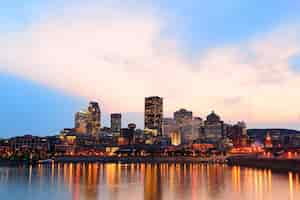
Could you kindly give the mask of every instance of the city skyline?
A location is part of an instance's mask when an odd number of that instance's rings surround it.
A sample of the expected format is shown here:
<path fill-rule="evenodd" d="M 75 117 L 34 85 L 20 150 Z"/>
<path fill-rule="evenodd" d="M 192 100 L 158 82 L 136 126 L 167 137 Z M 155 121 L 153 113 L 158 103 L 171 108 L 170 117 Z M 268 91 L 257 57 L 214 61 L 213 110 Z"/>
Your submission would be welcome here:
<path fill-rule="evenodd" d="M 63 2 L 30 0 L 25 3 L 7 2 L 0 3 L 1 16 L 0 41 L 0 88 L 4 95 L 0 102 L 2 114 L 0 129 L 0 137 L 12 136 L 25 134 L 44 135 L 54 134 L 64 127 L 70 127 L 74 124 L 72 116 L 90 100 L 94 100 L 100 103 L 103 116 L 102 122 L 105 127 L 110 125 L 110 113 L 122 113 L 122 122 L 123 126 L 134 121 L 139 128 L 143 128 L 144 105 L 142 100 L 145 96 L 158 95 L 164 98 L 164 117 L 170 117 L 177 109 L 184 108 L 193 111 L 193 115 L 204 117 L 213 110 L 222 115 L 224 121 L 234 122 L 242 120 L 247 122 L 248 127 L 281 128 L 300 129 L 300 94 L 298 90 L 300 83 L 299 65 L 300 45 L 300 16 L 298 12 L 300 4 L 290 1 L 280 2 L 275 5 L 270 1 L 217 2 L 191 1 L 183 4 L 179 1 L 143 1 L 138 5 L 132 1 L 111 3 L 108 1 L 83 3 L 79 1 Z"/>
<path fill-rule="evenodd" d="M 155 96 L 149 96 L 144 98 L 144 108 L 143 117 L 139 117 L 139 120 L 135 121 L 130 115 L 128 118 L 128 113 L 126 113 L 124 118 L 122 112 L 108 113 L 104 113 L 107 119 L 103 120 L 102 105 L 96 101 L 89 101 L 87 107 L 78 109 L 77 111 L 73 113 L 73 118 L 70 116 L 73 122 L 73 125 L 65 127 L 59 127 L 58 131 L 50 133 L 43 132 L 42 134 L 35 134 L 31 132 L 26 132 L 15 135 L 7 135 L 6 138 L 23 135 L 32 135 L 43 136 L 58 135 L 66 129 L 67 131 L 72 129 L 78 134 L 88 134 L 95 136 L 100 133 L 100 129 L 104 131 L 108 129 L 111 131 L 114 136 L 119 136 L 121 129 L 127 128 L 131 125 L 134 125 L 137 129 L 145 131 L 155 131 L 151 134 L 165 136 L 170 134 L 170 131 L 165 132 L 165 128 L 170 129 L 169 125 L 171 125 L 171 129 L 175 128 L 170 124 L 174 123 L 177 128 L 181 127 L 181 125 L 195 126 L 199 129 L 198 125 L 204 126 L 209 118 L 218 118 L 215 120 L 220 122 L 225 125 L 232 126 L 241 125 L 252 130 L 274 130 L 278 129 L 296 131 L 298 130 L 284 127 L 280 128 L 276 127 L 252 127 L 247 126 L 247 122 L 241 119 L 236 121 L 229 120 L 221 121 L 222 113 L 216 113 L 214 109 L 202 115 L 194 115 L 192 110 L 187 110 L 186 108 L 180 107 L 171 114 L 166 116 L 163 110 L 164 104 L 163 97 Z M 192 132 L 189 128 L 185 131 Z M 214 119 L 212 123 L 215 123 Z M 214 124 L 214 129 L 216 128 Z"/>

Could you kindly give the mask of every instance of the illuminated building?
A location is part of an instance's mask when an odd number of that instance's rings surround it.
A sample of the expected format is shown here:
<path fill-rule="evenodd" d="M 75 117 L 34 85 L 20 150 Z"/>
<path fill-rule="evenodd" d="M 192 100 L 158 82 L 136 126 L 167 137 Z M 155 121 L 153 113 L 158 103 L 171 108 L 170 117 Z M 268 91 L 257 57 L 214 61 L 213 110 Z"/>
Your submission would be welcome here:
<path fill-rule="evenodd" d="M 75 115 L 75 129 L 76 133 L 84 134 L 88 133 L 88 129 L 87 131 L 88 126 L 89 112 L 81 110 L 82 111 L 77 112 Z"/>
<path fill-rule="evenodd" d="M 88 116 L 88 132 L 94 136 L 95 136 L 99 133 L 101 126 L 101 113 L 100 108 L 97 102 L 90 102 L 88 107 L 88 111 L 89 115 Z"/>
<path fill-rule="evenodd" d="M 170 137 L 172 133 L 177 132 L 178 132 L 178 127 L 177 129 L 176 121 L 172 118 L 163 118 L 163 135 L 166 136 Z"/>
<path fill-rule="evenodd" d="M 210 150 L 210 149 L 214 149 L 215 147 L 215 145 L 207 143 L 200 143 L 196 142 L 192 144 L 192 149 L 200 152 L 204 153 Z"/>
<path fill-rule="evenodd" d="M 0 159 L 6 157 L 11 151 L 12 153 L 12 149 L 9 144 L 9 140 L 4 140 L 0 139 Z"/>
<path fill-rule="evenodd" d="M 120 135 L 121 125 L 121 114 L 119 113 L 112 113 L 111 116 L 111 130 L 114 136 L 115 135 L 117 136 Z"/>
<path fill-rule="evenodd" d="M 265 148 L 272 148 L 273 144 L 272 146 L 272 139 L 269 132 L 268 134 L 267 132 L 267 136 L 266 134 L 264 145 L 265 143 Z"/>
<path fill-rule="evenodd" d="M 163 111 L 163 98 L 157 96 L 154 96 L 150 97 L 146 97 L 145 100 L 145 114 L 144 118 L 145 122 L 144 124 L 146 129 L 156 130 L 157 131 L 157 135 L 162 135 L 162 129 Z"/>
<path fill-rule="evenodd" d="M 100 132 L 101 124 L 101 112 L 99 106 L 97 102 L 90 102 L 88 107 L 87 111 L 83 110 L 80 111 L 75 114 L 75 132 L 81 134 L 90 134 L 94 136 L 98 136 L 96 135 Z"/>
<path fill-rule="evenodd" d="M 193 115 L 192 111 L 189 111 L 185 109 L 182 108 L 175 112 L 174 113 L 174 120 L 175 120 L 178 132 L 181 138 L 180 139 L 180 143 L 189 143 L 193 130 L 192 123 Z M 174 135 L 178 135 L 175 133 L 174 132 L 173 137 L 174 139 Z"/>
<path fill-rule="evenodd" d="M 171 143 L 172 145 L 176 145 L 176 146 L 181 144 L 181 137 L 179 132 L 172 132 L 174 133 L 170 133 Z"/>
<path fill-rule="evenodd" d="M 224 123 L 217 114 L 213 111 L 208 115 L 206 120 L 204 123 L 205 140 L 207 140 L 213 142 L 217 142 L 221 140 L 224 135 Z"/>
<path fill-rule="evenodd" d="M 155 140 L 155 138 L 153 138 L 158 136 L 158 133 L 156 129 L 144 129 L 144 131 L 142 132 L 144 132 L 143 136 L 145 144 L 154 144 Z"/>
<path fill-rule="evenodd" d="M 129 144 L 133 144 L 134 134 L 135 130 L 133 129 L 126 128 L 122 128 L 120 132 L 121 133 L 119 138 L 118 139 L 118 144 L 120 145 Z M 121 140 L 121 144 L 120 142 Z"/>
<path fill-rule="evenodd" d="M 137 144 L 144 144 L 146 139 L 145 133 L 144 130 L 138 129 L 137 128 L 134 132 L 134 143 Z"/>
<path fill-rule="evenodd" d="M 11 138 L 9 141 L 10 146 L 11 148 L 16 150 L 16 149 L 20 150 L 21 149 L 42 150 L 47 151 L 48 149 L 48 140 L 45 138 L 36 136 L 28 135 L 23 135 L 25 136 L 20 136 Z"/>
<path fill-rule="evenodd" d="M 264 144 L 266 135 L 269 133 L 270 136 L 272 140 L 272 143 L 273 147 L 283 147 L 287 148 L 294 147 L 300 147 L 300 131 L 296 130 L 288 129 L 279 129 L 269 128 L 267 129 L 247 129 L 247 135 L 248 135 L 250 139 L 249 139 L 252 143 L 257 142 Z"/>
<path fill-rule="evenodd" d="M 181 143 L 186 144 L 190 144 L 188 143 L 192 142 L 193 138 L 192 135 L 193 137 L 193 128 L 191 122 L 189 123 L 183 124 L 183 125 L 179 127 L 179 131 L 181 138 Z"/>
<path fill-rule="evenodd" d="M 176 123 L 176 125 L 181 137 L 181 143 L 188 144 L 192 143 L 195 140 L 199 138 L 201 133 L 203 132 L 202 128 L 203 126 L 203 122 L 201 118 L 199 117 L 197 117 L 193 118 L 193 114 L 192 112 L 182 108 L 183 109 L 177 110 L 179 111 L 174 112 L 174 119 Z"/>
<path fill-rule="evenodd" d="M 202 138 L 204 133 L 204 123 L 202 119 L 203 118 L 198 117 L 194 117 L 191 124 L 192 124 L 192 140 L 199 139 L 197 138 Z"/>
<path fill-rule="evenodd" d="M 184 121 L 179 128 L 179 131 L 181 135 L 181 142 L 185 144 L 191 144 L 194 140 L 198 139 L 203 131 L 203 122 L 201 118 L 197 117 Z"/>
<path fill-rule="evenodd" d="M 103 151 L 103 149 L 100 144 L 99 146 L 93 135 L 89 134 L 80 134 L 75 132 L 75 129 L 63 129 L 60 133 L 59 138 L 60 142 L 59 143 L 55 142 L 56 143 L 54 146 L 55 152 L 60 154 L 67 155 L 83 155 L 94 154 L 99 153 Z"/>
<path fill-rule="evenodd" d="M 238 122 L 238 123 L 230 127 L 228 132 L 228 136 L 231 140 L 233 144 L 234 147 L 244 147 L 248 146 L 249 137 L 248 137 L 246 128 L 246 124 L 243 122 Z"/>

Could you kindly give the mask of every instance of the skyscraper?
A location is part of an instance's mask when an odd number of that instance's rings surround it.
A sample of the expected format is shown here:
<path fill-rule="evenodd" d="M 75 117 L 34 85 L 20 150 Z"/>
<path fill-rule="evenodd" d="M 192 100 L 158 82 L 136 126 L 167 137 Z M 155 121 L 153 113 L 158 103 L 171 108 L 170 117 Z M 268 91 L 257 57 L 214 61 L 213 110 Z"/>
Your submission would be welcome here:
<path fill-rule="evenodd" d="M 160 135 L 162 134 L 162 130 L 163 112 L 163 98 L 157 96 L 154 96 L 150 97 L 146 97 L 145 100 L 145 113 L 144 120 L 145 124 L 145 129 L 149 129 L 153 130 L 157 132 L 157 133 L 155 134 Z"/>
<path fill-rule="evenodd" d="M 204 121 L 204 126 L 205 138 L 210 141 L 215 142 L 219 141 L 224 135 L 224 123 L 218 115 L 213 111 L 207 116 L 205 123 Z"/>
<path fill-rule="evenodd" d="M 193 125 L 194 127 L 193 115 L 192 111 L 189 111 L 183 108 L 182 108 L 175 112 L 174 113 L 174 119 L 176 123 L 177 128 L 181 138 L 180 142 L 183 143 L 187 144 L 192 142 L 196 138 L 194 134 Z"/>
<path fill-rule="evenodd" d="M 163 118 L 163 135 L 166 136 L 170 137 L 171 134 L 175 132 L 178 132 L 178 127 L 177 129 L 176 121 L 172 118 Z"/>
<path fill-rule="evenodd" d="M 121 113 L 112 113 L 111 116 L 111 130 L 114 135 L 120 135 L 121 125 Z"/>
<path fill-rule="evenodd" d="M 193 119 L 193 115 L 192 111 L 189 111 L 185 109 L 181 108 L 181 109 L 175 112 L 174 113 L 174 118 L 176 122 L 177 125 L 180 126 L 186 123 L 188 123 Z"/>
<path fill-rule="evenodd" d="M 171 144 L 173 145 L 177 145 L 181 144 L 181 139 L 178 127 L 177 126 L 175 119 L 171 118 L 163 118 L 163 135 L 171 138 Z"/>
<path fill-rule="evenodd" d="M 76 133 L 84 134 L 89 132 L 88 131 L 87 129 L 88 125 L 89 113 L 87 111 L 82 110 L 78 112 L 75 115 L 75 129 Z"/>
<path fill-rule="evenodd" d="M 88 133 L 93 134 L 91 135 L 96 136 L 98 132 L 99 133 L 101 126 L 101 113 L 100 108 L 97 102 L 90 102 L 88 108 L 88 125 L 87 130 L 88 128 Z"/>

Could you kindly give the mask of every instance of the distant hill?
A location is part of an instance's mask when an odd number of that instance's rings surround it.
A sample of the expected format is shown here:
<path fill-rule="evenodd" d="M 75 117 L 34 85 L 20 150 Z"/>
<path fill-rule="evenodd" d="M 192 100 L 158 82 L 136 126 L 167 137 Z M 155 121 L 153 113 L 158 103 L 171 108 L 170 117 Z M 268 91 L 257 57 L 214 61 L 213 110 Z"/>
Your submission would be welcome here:
<path fill-rule="evenodd" d="M 249 137 L 262 142 L 264 139 L 267 133 L 273 134 L 276 133 L 280 133 L 281 136 L 292 135 L 300 134 L 300 131 L 296 130 L 288 129 L 275 129 L 269 128 L 271 129 L 249 129 L 247 130 L 247 134 Z"/>
<path fill-rule="evenodd" d="M 267 128 L 265 129 L 249 129 L 247 130 L 247 134 L 251 135 L 256 134 L 262 134 L 264 135 L 268 133 L 279 133 L 283 135 L 296 134 L 300 134 L 300 131 L 296 130 L 289 129 L 277 128 Z"/>
<path fill-rule="evenodd" d="M 270 133 L 280 133 L 282 135 L 299 134 L 300 134 L 300 131 L 296 130 L 288 129 L 274 129 L 270 128 L 268 129 L 249 129 L 248 128 L 247 133 L 250 137 L 250 135 L 265 135 L 269 132 Z"/>

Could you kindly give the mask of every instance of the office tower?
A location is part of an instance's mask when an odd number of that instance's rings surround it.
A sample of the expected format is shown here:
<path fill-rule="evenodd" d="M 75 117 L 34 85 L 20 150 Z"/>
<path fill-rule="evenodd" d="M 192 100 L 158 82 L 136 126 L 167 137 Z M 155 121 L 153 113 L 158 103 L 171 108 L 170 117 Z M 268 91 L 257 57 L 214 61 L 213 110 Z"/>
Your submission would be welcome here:
<path fill-rule="evenodd" d="M 171 140 L 171 144 L 173 145 L 177 145 L 181 144 L 181 138 L 178 127 L 177 126 L 175 119 L 171 118 L 163 118 L 163 135 L 169 137 Z"/>
<path fill-rule="evenodd" d="M 88 128 L 88 124 L 89 114 L 87 111 L 82 110 L 78 112 L 75 115 L 75 132 L 78 133 L 83 134 L 88 133 L 87 126 Z"/>
<path fill-rule="evenodd" d="M 146 97 L 145 100 L 145 113 L 144 120 L 145 124 L 145 129 L 149 129 L 155 131 L 154 135 L 161 135 L 162 133 L 162 129 L 163 109 L 163 98 L 157 96 L 154 96 L 150 97 Z"/>
<path fill-rule="evenodd" d="M 247 134 L 247 131 L 245 122 L 237 122 L 237 124 L 230 126 L 228 131 L 227 136 L 232 142 L 233 146 L 238 148 L 247 146 L 248 144 L 249 138 Z"/>
<path fill-rule="evenodd" d="M 177 132 L 178 132 L 178 127 L 177 129 L 176 121 L 172 118 L 163 118 L 163 135 L 166 136 L 170 137 L 172 133 Z"/>
<path fill-rule="evenodd" d="M 88 108 L 88 125 L 87 130 L 88 128 L 88 133 L 93 134 L 91 135 L 95 136 L 99 133 L 101 126 L 101 113 L 100 108 L 97 102 L 90 102 Z"/>
<path fill-rule="evenodd" d="M 224 135 L 224 123 L 218 115 L 213 111 L 212 112 L 212 113 L 208 115 L 206 120 L 204 123 L 204 128 L 205 136 L 206 140 L 213 142 L 218 142 Z"/>
<path fill-rule="evenodd" d="M 181 109 L 175 112 L 174 113 L 174 118 L 176 122 L 177 125 L 180 126 L 187 123 L 191 123 L 189 122 L 193 119 L 193 115 L 192 111 L 189 111 L 185 109 L 181 108 Z"/>
<path fill-rule="evenodd" d="M 112 113 L 111 116 L 111 130 L 114 135 L 120 135 L 121 125 L 121 113 Z"/>
<path fill-rule="evenodd" d="M 194 134 L 194 124 L 193 115 L 192 111 L 189 111 L 183 108 L 182 108 L 175 112 L 174 113 L 174 119 L 176 123 L 177 129 L 178 127 L 178 132 L 180 136 L 181 139 L 180 140 L 181 143 L 188 144 L 193 142 L 193 140 L 197 139 L 197 135 Z"/>

